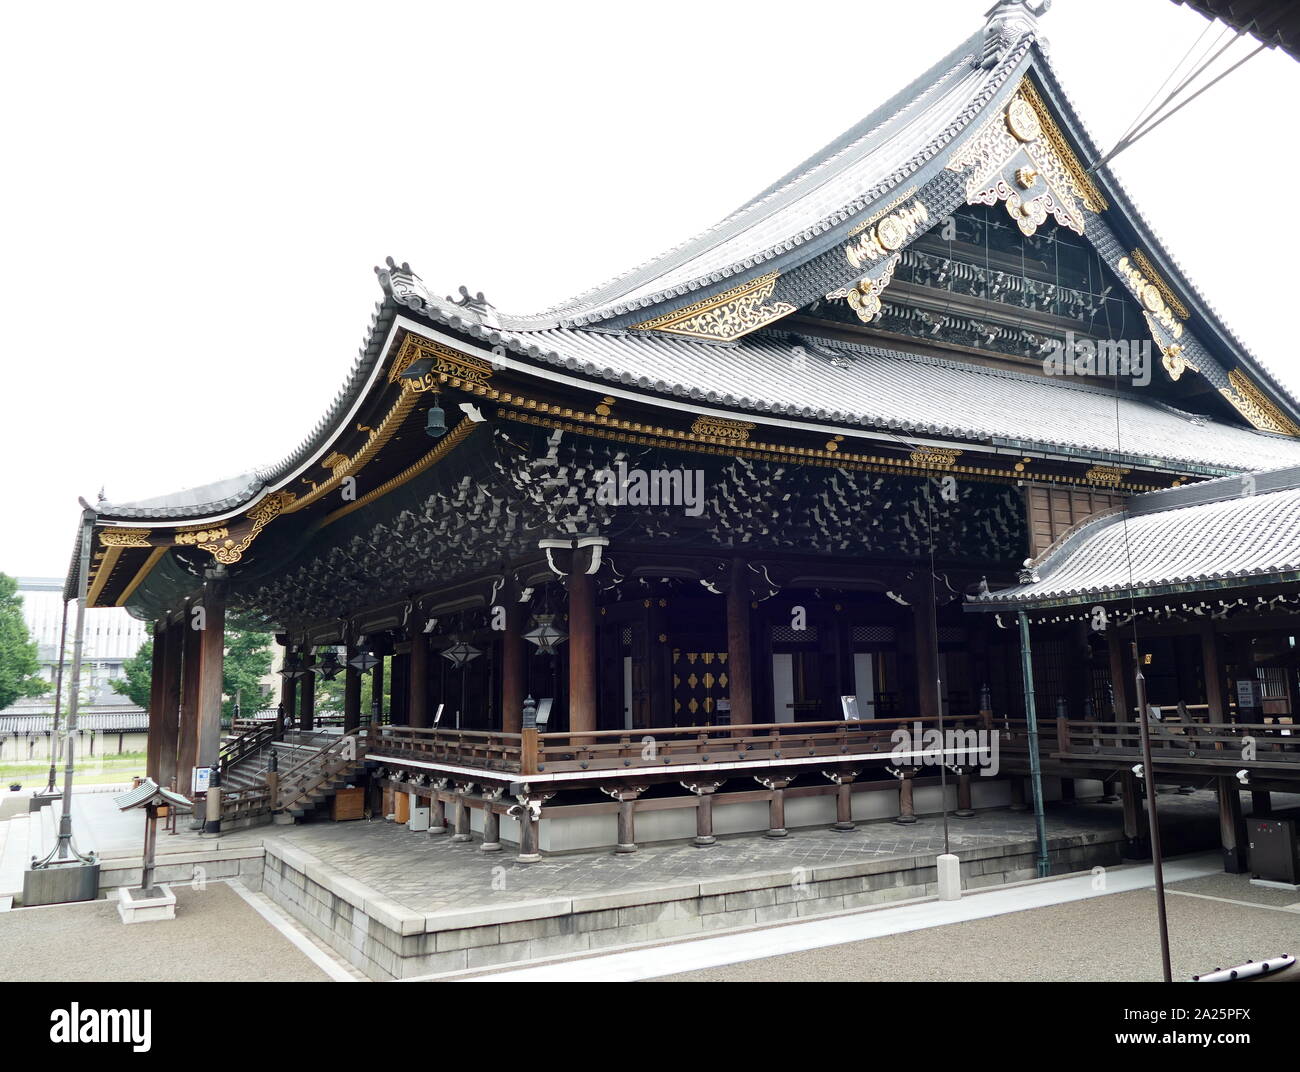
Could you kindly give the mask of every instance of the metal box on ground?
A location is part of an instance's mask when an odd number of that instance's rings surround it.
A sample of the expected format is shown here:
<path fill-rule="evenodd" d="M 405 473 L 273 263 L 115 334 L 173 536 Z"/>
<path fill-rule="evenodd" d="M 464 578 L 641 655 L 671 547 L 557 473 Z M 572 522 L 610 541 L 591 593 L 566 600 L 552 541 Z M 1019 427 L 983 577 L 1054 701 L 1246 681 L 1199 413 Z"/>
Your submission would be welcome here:
<path fill-rule="evenodd" d="M 1253 818 L 1248 821 L 1249 853 L 1249 868 L 1258 879 L 1292 885 L 1300 882 L 1300 854 L 1297 850 L 1295 824 L 1294 820 L 1271 818 Z"/>

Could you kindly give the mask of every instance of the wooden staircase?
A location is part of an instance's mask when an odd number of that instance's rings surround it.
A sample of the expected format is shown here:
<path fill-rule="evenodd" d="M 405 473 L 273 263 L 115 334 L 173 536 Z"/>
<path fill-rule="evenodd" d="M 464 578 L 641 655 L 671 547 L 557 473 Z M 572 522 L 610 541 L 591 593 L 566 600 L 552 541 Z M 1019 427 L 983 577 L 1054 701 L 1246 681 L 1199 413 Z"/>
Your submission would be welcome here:
<path fill-rule="evenodd" d="M 364 767 L 365 740 L 364 731 L 338 738 L 315 751 L 288 770 L 279 774 L 273 810 L 300 819 L 327 802 L 337 790 L 356 780 Z"/>

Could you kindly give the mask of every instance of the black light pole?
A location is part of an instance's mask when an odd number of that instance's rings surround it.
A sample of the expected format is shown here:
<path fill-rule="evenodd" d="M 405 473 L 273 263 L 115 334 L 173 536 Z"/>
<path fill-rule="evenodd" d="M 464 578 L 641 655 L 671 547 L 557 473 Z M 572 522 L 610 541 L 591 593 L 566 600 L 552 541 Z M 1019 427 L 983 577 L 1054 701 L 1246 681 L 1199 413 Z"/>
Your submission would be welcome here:
<path fill-rule="evenodd" d="M 1143 757 L 1143 780 L 1145 785 L 1158 915 L 1158 922 L 1164 982 L 1172 982 L 1160 836 L 1156 800 L 1156 789 L 1152 759 L 1145 678 L 1141 668 L 1141 660 L 1136 639 L 1130 643 L 1134 662 L 1137 706 Z"/>
<path fill-rule="evenodd" d="M 78 591 L 70 690 L 61 819 L 57 841 L 45 858 L 38 862 L 33 860 L 33 870 L 55 863 L 78 861 L 88 864 L 95 863 L 95 854 L 83 855 L 76 850 L 72 834 L 72 784 L 74 771 L 76 726 L 79 704 L 78 692 L 84 645 L 85 616 L 90 565 L 96 513 L 85 501 L 80 500 L 83 508 L 78 577 Z"/>
<path fill-rule="evenodd" d="M 57 793 L 56 778 L 57 780 L 56 767 L 58 752 L 58 739 L 67 631 L 67 604 L 65 600 L 63 604 L 59 648 L 59 657 L 56 675 L 56 691 L 51 738 L 51 754 L 47 785 L 44 793 L 51 796 Z"/>

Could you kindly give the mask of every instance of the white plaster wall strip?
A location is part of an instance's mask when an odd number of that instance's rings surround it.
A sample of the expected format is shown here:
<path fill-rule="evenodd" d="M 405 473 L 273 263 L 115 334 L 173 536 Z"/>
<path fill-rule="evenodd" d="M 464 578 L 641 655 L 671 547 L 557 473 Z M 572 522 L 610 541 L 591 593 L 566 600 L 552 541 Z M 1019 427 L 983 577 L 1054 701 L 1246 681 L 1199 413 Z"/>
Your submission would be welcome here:
<path fill-rule="evenodd" d="M 432 770 L 452 774 L 473 776 L 478 780 L 489 780 L 527 783 L 531 785 L 598 778 L 623 779 L 643 777 L 652 772 L 661 771 L 672 775 L 724 770 L 751 770 L 800 765 L 819 765 L 869 761 L 896 763 L 916 759 L 931 761 L 938 753 L 934 751 L 921 751 L 845 754 L 772 760 L 739 761 L 697 764 L 689 764 L 603 770 L 599 769 L 525 775 L 517 772 L 497 771 L 407 759 L 369 751 L 365 758 L 376 762 Z M 976 748 L 944 749 L 943 756 L 948 758 L 969 757 L 973 754 L 986 755 L 989 750 Z"/>
<path fill-rule="evenodd" d="M 1092 874 L 1035 882 L 998 890 L 964 895 L 957 902 L 930 900 L 898 907 L 868 910 L 859 914 L 671 944 L 479 976 L 474 981 L 616 982 L 641 980 L 826 947 L 1146 888 L 1155 883 L 1150 865 L 1133 865 L 1106 869 L 1106 889 L 1096 891 Z M 1216 854 L 1209 853 L 1165 863 L 1166 883 L 1219 873 L 1223 864 Z"/>

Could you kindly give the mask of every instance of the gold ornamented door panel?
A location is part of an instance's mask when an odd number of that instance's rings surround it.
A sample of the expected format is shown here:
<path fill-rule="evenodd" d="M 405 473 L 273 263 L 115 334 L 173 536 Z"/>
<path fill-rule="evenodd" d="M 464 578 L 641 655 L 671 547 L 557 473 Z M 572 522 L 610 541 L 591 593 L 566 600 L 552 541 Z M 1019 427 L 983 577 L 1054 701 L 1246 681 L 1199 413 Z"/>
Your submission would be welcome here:
<path fill-rule="evenodd" d="M 690 652 L 674 648 L 672 655 L 673 683 L 673 725 L 699 725 L 712 724 L 717 720 L 718 701 L 729 697 L 726 652 Z"/>

